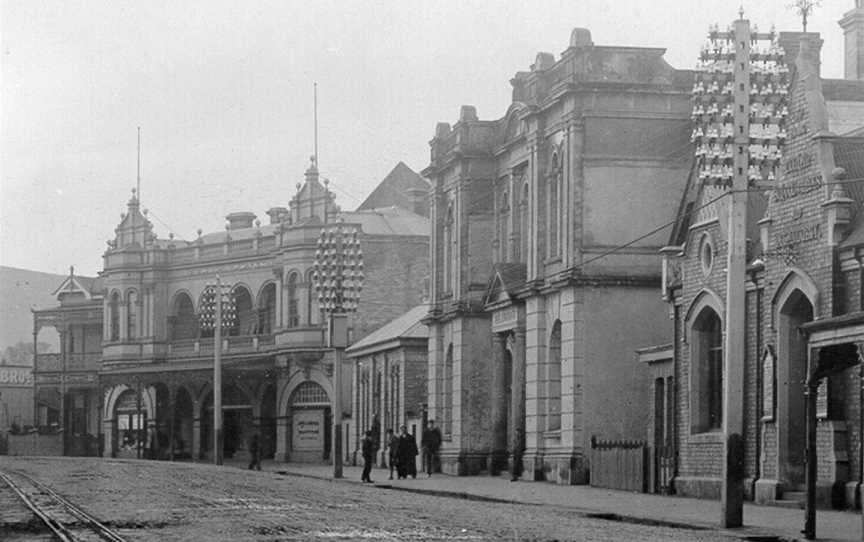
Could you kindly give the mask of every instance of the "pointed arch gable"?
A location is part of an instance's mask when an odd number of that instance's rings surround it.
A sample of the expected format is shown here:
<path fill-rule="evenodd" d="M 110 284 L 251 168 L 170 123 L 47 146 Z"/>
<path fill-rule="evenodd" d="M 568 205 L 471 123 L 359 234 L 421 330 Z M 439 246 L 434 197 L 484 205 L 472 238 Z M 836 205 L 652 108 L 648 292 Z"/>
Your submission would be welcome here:
<path fill-rule="evenodd" d="M 814 280 L 803 270 L 797 267 L 791 267 L 780 283 L 772 297 L 771 325 L 774 329 L 777 319 L 777 315 L 791 295 L 797 290 L 801 292 L 808 300 L 813 308 L 813 316 L 814 320 L 819 318 L 820 314 L 820 291 Z"/>
<path fill-rule="evenodd" d="M 720 319 L 722 324 L 725 319 L 725 305 L 722 298 L 716 292 L 709 288 L 702 288 L 691 303 L 685 315 L 684 322 L 685 320 L 687 330 L 691 329 L 696 319 L 704 308 L 708 307 L 714 310 Z"/>

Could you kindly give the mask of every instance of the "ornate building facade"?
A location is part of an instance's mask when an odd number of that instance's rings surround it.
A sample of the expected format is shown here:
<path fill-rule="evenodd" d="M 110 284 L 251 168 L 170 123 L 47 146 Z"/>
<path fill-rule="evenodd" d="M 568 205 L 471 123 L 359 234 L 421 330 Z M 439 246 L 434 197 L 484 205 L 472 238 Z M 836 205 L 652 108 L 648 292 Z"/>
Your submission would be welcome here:
<path fill-rule="evenodd" d="M 782 32 L 778 38 L 790 68 L 786 145 L 773 189 L 748 193 L 748 267 L 746 287 L 746 355 L 742 362 L 745 376 L 743 409 L 745 493 L 760 502 L 799 501 L 805 478 L 805 387 L 810 378 L 820 379 L 817 400 L 817 499 L 822 506 L 855 506 L 860 500 L 862 457 L 862 367 L 859 353 L 864 340 L 864 301 L 862 284 L 864 145 L 864 74 L 856 60 L 862 57 L 860 36 L 864 35 L 864 7 L 859 0 L 840 22 L 846 34 L 846 79 L 824 79 L 820 75 L 821 38 L 815 33 Z M 719 498 L 723 456 L 723 336 L 726 302 L 726 203 L 707 204 L 723 190 L 703 184 L 694 174 L 690 180 L 664 262 L 664 291 L 674 323 L 673 343 L 644 358 L 654 369 L 652 430 L 656 447 L 669 449 L 671 486 L 679 494 Z"/>
<path fill-rule="evenodd" d="M 429 415 L 439 421 L 445 437 L 441 455 L 443 470 L 460 475 L 509 467 L 529 478 L 584 484 L 590 468 L 587 451 L 592 437 L 633 438 L 645 434 L 648 369 L 633 364 L 633 351 L 650 337 L 660 340 L 668 335 L 666 309 L 653 292 L 660 283 L 659 249 L 666 239 L 660 232 L 644 235 L 673 218 L 690 168 L 689 119 L 692 74 L 673 69 L 663 60 L 664 49 L 595 45 L 586 29 L 573 30 L 568 48 L 556 59 L 551 53 L 539 53 L 529 72 L 518 72 L 512 80 L 512 105 L 499 120 L 480 121 L 473 106 L 463 106 L 457 124 L 439 123 L 431 143 L 431 164 L 422 172 L 432 183 L 432 309 L 425 320 L 429 326 Z"/>
<path fill-rule="evenodd" d="M 134 193 L 105 253 L 103 271 L 86 300 L 90 315 L 83 366 L 67 365 L 77 347 L 68 346 L 59 357 L 36 356 L 36 396 L 66 395 L 65 401 L 78 405 L 77 391 L 69 389 L 72 368 L 87 385 L 81 405 L 87 410 L 85 433 L 99 437 L 104 456 L 210 457 L 213 449 L 213 332 L 202 330 L 199 319 L 204 289 L 218 279 L 231 290 L 237 317 L 222 339 L 224 448 L 226 458 L 245 453 L 251 434 L 260 433 L 264 457 L 298 461 L 321 461 L 329 457 L 333 370 L 343 370 L 345 381 L 350 383 L 351 365 L 334 368 L 332 352 L 324 348 L 322 316 L 311 279 L 317 243 L 323 225 L 337 221 L 359 228 L 367 277 L 357 313 L 352 316 L 352 331 L 355 341 L 423 300 L 428 270 L 429 220 L 399 206 L 346 212 L 339 210 L 313 162 L 288 207 L 271 207 L 267 224 L 260 223 L 252 212 L 229 213 L 225 231 L 200 235 L 193 241 L 157 238 Z M 37 315 L 37 326 L 64 321 L 54 318 L 67 310 L 62 298 L 60 308 Z M 351 390 L 347 385 L 341 391 L 346 410 L 350 409 Z M 68 409 L 61 425 L 68 428 L 71 421 Z"/>

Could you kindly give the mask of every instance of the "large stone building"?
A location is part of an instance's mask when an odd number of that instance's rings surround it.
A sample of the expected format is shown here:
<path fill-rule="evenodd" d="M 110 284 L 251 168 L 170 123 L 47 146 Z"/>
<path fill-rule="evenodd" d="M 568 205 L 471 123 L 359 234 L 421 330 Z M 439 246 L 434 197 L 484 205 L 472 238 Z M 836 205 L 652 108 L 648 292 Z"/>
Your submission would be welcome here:
<path fill-rule="evenodd" d="M 355 341 L 422 301 L 428 273 L 429 220 L 398 206 L 341 212 L 312 162 L 288 207 L 271 207 L 264 225 L 250 212 L 231 212 L 224 231 L 204 234 L 191 241 L 157 238 L 134 193 L 103 257 L 105 266 L 96 282 L 73 277 L 61 288 L 60 307 L 37 314 L 37 326 L 58 325 L 65 336 L 61 354 L 36 357 L 36 393 L 45 407 L 43 422 L 54 420 L 67 429 L 99 441 L 104 456 L 205 457 L 212 455 L 212 392 L 214 341 L 212 331 L 203 330 L 199 321 L 203 291 L 218 278 L 229 287 L 236 306 L 236 320 L 222 338 L 223 366 L 224 451 L 227 458 L 245 452 L 251 433 L 260 432 L 264 456 L 280 460 L 321 461 L 330 456 L 333 355 L 323 345 L 323 321 L 312 282 L 316 248 L 322 226 L 338 221 L 359 228 L 366 278 L 357 313 L 352 318 L 352 331 Z M 350 410 L 351 389 L 345 384 L 342 404 Z M 337 367 L 350 383 L 351 366 Z M 404 197 L 417 198 L 416 190 Z"/>
<path fill-rule="evenodd" d="M 556 59 L 551 53 L 539 53 L 529 71 L 516 73 L 512 81 L 512 104 L 499 120 L 479 120 L 473 107 L 463 106 L 457 124 L 439 123 L 431 143 L 431 163 L 422 174 L 432 181 L 432 276 L 429 347 L 429 409 L 443 430 L 442 467 L 447 472 L 464 474 L 507 467 L 508 461 L 529 478 L 584 484 L 589 473 L 588 450 L 592 436 L 614 439 L 641 437 L 647 422 L 647 369 L 632 364 L 636 346 L 658 342 L 670 334 L 666 308 L 655 294 L 660 282 L 660 250 L 667 238 L 654 230 L 673 218 L 691 165 L 689 130 L 691 72 L 676 71 L 663 60 L 664 49 L 595 45 L 586 29 L 573 30 L 568 48 Z"/>
<path fill-rule="evenodd" d="M 819 388 L 817 404 L 818 501 L 823 505 L 855 505 L 859 500 L 862 463 L 862 368 L 859 351 L 864 341 L 864 297 L 862 293 L 864 233 L 864 74 L 860 60 L 864 54 L 864 6 L 859 2 L 840 22 L 846 33 L 846 79 L 838 80 L 819 77 L 821 39 L 818 34 L 785 32 L 778 37 L 791 71 L 786 125 L 787 140 L 775 188 L 765 193 L 753 190 L 749 195 L 748 236 L 750 240 L 746 292 L 746 357 L 742 360 L 745 376 L 743 395 L 745 491 L 748 497 L 763 502 L 798 499 L 805 479 L 805 380 L 818 368 L 830 368 Z M 726 315 L 726 199 L 707 206 L 723 189 L 705 185 L 694 175 L 690 180 L 666 256 L 664 290 L 675 325 L 669 346 L 639 352 L 654 371 L 652 427 L 654 445 L 670 459 L 668 476 L 678 494 L 719 498 L 723 457 L 723 332 Z"/>

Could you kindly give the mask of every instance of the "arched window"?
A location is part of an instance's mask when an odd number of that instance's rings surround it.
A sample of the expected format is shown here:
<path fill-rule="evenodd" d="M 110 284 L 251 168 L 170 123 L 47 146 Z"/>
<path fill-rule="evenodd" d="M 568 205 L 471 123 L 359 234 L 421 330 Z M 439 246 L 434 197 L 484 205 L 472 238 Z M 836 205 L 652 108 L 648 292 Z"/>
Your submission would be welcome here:
<path fill-rule="evenodd" d="M 442 378 L 443 379 L 442 386 L 442 426 L 443 434 L 447 436 L 452 435 L 453 409 L 454 400 L 453 387 L 453 347 L 452 342 L 448 347 L 444 363 Z"/>
<path fill-rule="evenodd" d="M 561 429 L 561 406 L 562 402 L 561 389 L 561 375 L 562 371 L 561 352 L 561 321 L 557 319 L 553 325 L 549 343 L 547 366 L 547 422 L 546 427 L 547 431 L 556 431 Z"/>
<path fill-rule="evenodd" d="M 121 303 L 120 294 L 115 291 L 111 296 L 109 303 L 110 334 L 108 339 L 111 341 L 118 341 L 120 338 L 120 307 Z"/>
<path fill-rule="evenodd" d="M 253 305 L 251 294 L 244 286 L 238 286 L 233 291 L 234 302 L 236 311 L 236 318 L 233 326 L 229 330 L 229 335 L 235 336 L 240 335 L 251 335 L 256 333 L 258 320 L 256 311 Z"/>
<path fill-rule="evenodd" d="M 286 284 L 287 306 L 287 327 L 292 328 L 299 326 L 299 320 L 298 283 L 298 278 L 297 273 L 293 272 L 289 274 Z"/>
<path fill-rule="evenodd" d="M 510 204 L 509 199 L 510 195 L 508 191 L 504 189 L 499 200 L 499 211 L 498 215 L 499 229 L 499 261 L 505 262 L 508 261 L 508 257 L 510 238 Z M 504 178 L 501 182 L 502 185 L 508 181 Z"/>
<path fill-rule="evenodd" d="M 258 334 L 272 334 L 276 324 L 276 285 L 272 282 L 265 285 L 259 296 L 259 315 Z"/>
<path fill-rule="evenodd" d="M 697 433 L 720 429 L 722 425 L 723 407 L 723 340 L 722 323 L 717 313 L 711 307 L 704 307 L 694 321 L 691 331 L 691 381 L 692 390 L 691 421 L 692 432 Z"/>
<path fill-rule="evenodd" d="M 138 295 L 136 291 L 132 290 L 127 293 L 126 312 L 126 338 L 131 339 L 137 337 L 138 307 Z"/>
<path fill-rule="evenodd" d="M 551 171 L 547 178 L 547 236 L 548 244 L 547 257 L 554 258 L 560 254 L 559 232 L 560 210 L 560 194 L 561 170 L 557 154 L 553 154 Z"/>
<path fill-rule="evenodd" d="M 318 300 L 318 294 L 315 288 L 314 279 L 313 281 L 314 270 L 308 270 L 306 283 L 308 294 L 306 298 L 307 303 L 306 308 L 306 324 L 311 326 L 317 324 L 322 321 Z"/>
<path fill-rule="evenodd" d="M 447 208 L 444 226 L 444 236 L 443 259 L 442 263 L 443 271 L 443 289 L 445 294 L 453 291 L 454 240 L 453 230 L 454 224 L 454 216 L 452 203 Z"/>
<path fill-rule="evenodd" d="M 529 258 L 529 186 L 527 182 L 523 182 L 522 196 L 519 203 L 520 225 L 520 256 L 519 261 L 527 262 Z"/>
<path fill-rule="evenodd" d="M 193 304 L 190 297 L 185 293 L 180 293 L 175 298 L 169 319 L 170 339 L 174 340 L 195 339 L 198 335 L 198 323 Z"/>

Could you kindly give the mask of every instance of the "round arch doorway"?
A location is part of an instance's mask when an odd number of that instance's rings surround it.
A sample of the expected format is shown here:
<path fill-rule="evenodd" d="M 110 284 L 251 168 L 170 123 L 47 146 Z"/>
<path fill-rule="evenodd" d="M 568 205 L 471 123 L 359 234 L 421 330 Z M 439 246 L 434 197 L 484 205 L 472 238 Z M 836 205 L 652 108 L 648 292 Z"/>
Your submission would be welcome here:
<path fill-rule="evenodd" d="M 325 390 L 317 383 L 313 381 L 304 381 L 291 393 L 290 406 L 291 417 L 290 456 L 291 461 L 304 462 L 322 462 L 328 460 L 330 455 L 331 435 L 331 411 L 329 398 Z"/>

